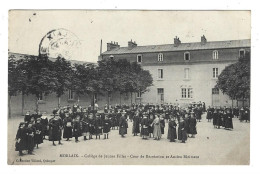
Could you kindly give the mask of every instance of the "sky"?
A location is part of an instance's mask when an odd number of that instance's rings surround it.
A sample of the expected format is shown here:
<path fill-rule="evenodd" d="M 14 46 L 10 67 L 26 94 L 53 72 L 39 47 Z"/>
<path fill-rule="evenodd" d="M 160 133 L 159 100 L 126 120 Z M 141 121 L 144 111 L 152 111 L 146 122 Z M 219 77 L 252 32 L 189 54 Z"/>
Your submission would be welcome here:
<path fill-rule="evenodd" d="M 38 55 L 39 44 L 42 39 L 49 31 L 62 28 L 75 37 L 80 42 L 80 46 L 69 50 L 75 54 L 71 54 L 70 59 L 89 62 L 96 62 L 100 53 L 100 44 L 102 38 L 102 52 L 106 51 L 106 43 L 113 41 L 117 42 L 122 47 L 126 47 L 128 42 L 132 39 L 140 46 L 146 45 L 171 44 L 175 36 L 179 37 L 182 43 L 191 42 L 199 42 L 202 35 L 205 35 L 208 41 L 251 39 L 251 15 L 250 11 L 135 11 L 91 10 L 15 10 L 9 11 L 9 42 L 8 47 L 10 52 L 20 53 L 25 54 Z M 55 52 L 64 52 L 61 48 Z"/>

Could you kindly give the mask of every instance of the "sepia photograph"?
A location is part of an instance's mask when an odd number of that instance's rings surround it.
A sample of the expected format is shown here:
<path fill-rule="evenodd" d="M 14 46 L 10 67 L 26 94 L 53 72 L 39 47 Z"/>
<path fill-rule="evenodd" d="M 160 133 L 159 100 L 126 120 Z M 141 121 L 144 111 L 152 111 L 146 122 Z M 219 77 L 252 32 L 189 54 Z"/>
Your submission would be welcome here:
<path fill-rule="evenodd" d="M 8 15 L 8 88 L 7 161 L 8 165 L 246 165 L 250 165 L 250 132 L 251 26 L 251 10 L 199 10 L 195 11 L 157 10 L 41 10 L 37 9 L 20 10 L 10 9 Z"/>

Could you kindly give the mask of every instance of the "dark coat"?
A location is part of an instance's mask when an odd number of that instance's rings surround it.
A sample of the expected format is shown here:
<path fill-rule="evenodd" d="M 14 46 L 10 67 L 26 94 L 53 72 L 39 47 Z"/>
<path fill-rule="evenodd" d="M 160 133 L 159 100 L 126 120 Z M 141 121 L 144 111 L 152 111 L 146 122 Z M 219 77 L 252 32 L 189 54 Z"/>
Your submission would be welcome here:
<path fill-rule="evenodd" d="M 89 119 L 89 124 L 90 134 L 93 135 L 96 133 L 95 128 L 95 119 Z"/>
<path fill-rule="evenodd" d="M 86 133 L 90 132 L 90 125 L 89 127 L 90 122 L 89 124 L 89 119 L 86 117 L 84 117 L 81 122 L 82 122 L 82 133 Z"/>
<path fill-rule="evenodd" d="M 64 123 L 64 127 L 63 138 L 72 138 L 72 128 L 73 124 L 72 119 L 71 117 L 65 117 L 63 123 Z"/>
<path fill-rule="evenodd" d="M 140 133 L 140 118 L 137 116 L 133 116 L 133 126 L 132 133 Z"/>
<path fill-rule="evenodd" d="M 80 137 L 82 135 L 81 130 L 80 122 L 78 121 L 74 121 L 73 126 L 73 137 Z"/>
<path fill-rule="evenodd" d="M 103 122 L 103 133 L 109 133 L 110 131 L 111 125 L 111 121 L 109 119 L 105 119 Z"/>
<path fill-rule="evenodd" d="M 126 119 L 124 116 L 121 116 L 119 122 L 119 134 L 122 135 L 127 134 L 127 130 L 128 126 Z"/>
<path fill-rule="evenodd" d="M 153 133 L 154 127 L 153 129 L 153 124 L 152 124 L 154 119 L 150 119 L 152 118 L 148 119 L 149 124 L 148 128 L 148 132 L 151 133 Z"/>
<path fill-rule="evenodd" d="M 41 123 L 43 128 L 42 133 L 43 136 L 48 136 L 49 134 L 47 127 L 48 125 L 48 120 L 46 117 L 45 119 L 41 119 Z"/>
<path fill-rule="evenodd" d="M 190 119 L 191 118 L 187 117 L 185 118 L 184 119 L 185 124 L 186 122 L 185 127 L 186 125 L 185 129 L 189 135 L 190 133 L 191 135 L 190 128 Z"/>
<path fill-rule="evenodd" d="M 180 122 L 179 121 L 178 132 L 178 140 L 186 141 L 187 139 L 187 131 L 185 130 L 186 124 L 186 122 L 184 121 Z"/>
<path fill-rule="evenodd" d="M 164 134 L 165 122 L 165 120 L 160 118 L 160 122 L 161 134 Z"/>
<path fill-rule="evenodd" d="M 195 118 L 193 117 L 192 119 L 192 116 L 189 120 L 189 133 L 192 134 L 197 134 L 197 131 L 196 126 L 197 122 Z"/>
<path fill-rule="evenodd" d="M 32 127 L 30 128 L 26 128 L 26 146 L 27 150 L 32 151 L 35 145 L 34 140 L 35 133 L 35 129 Z"/>
<path fill-rule="evenodd" d="M 211 109 L 209 109 L 208 108 L 207 113 L 206 119 L 212 119 L 213 115 Z"/>
<path fill-rule="evenodd" d="M 222 120 L 223 114 L 222 113 L 218 113 L 217 116 L 217 121 L 216 125 L 218 126 L 222 126 Z"/>
<path fill-rule="evenodd" d="M 213 113 L 213 125 L 217 125 L 217 121 L 219 113 Z"/>
<path fill-rule="evenodd" d="M 148 136 L 149 136 L 148 125 L 149 127 L 149 121 L 147 117 L 144 117 L 141 121 L 141 135 Z"/>
<path fill-rule="evenodd" d="M 53 118 L 51 120 L 50 118 L 49 125 L 49 141 L 57 141 L 61 140 L 61 130 L 62 124 L 60 119 L 57 119 L 57 120 Z"/>
<path fill-rule="evenodd" d="M 16 141 L 17 141 L 15 145 L 15 150 L 18 151 L 27 150 L 26 143 L 26 129 L 25 127 L 23 128 L 19 128 L 16 135 Z"/>
<path fill-rule="evenodd" d="M 168 128 L 168 132 L 167 139 L 170 139 L 172 141 L 175 139 L 177 139 L 176 127 L 177 125 L 175 121 L 169 121 Z"/>
<path fill-rule="evenodd" d="M 39 144 L 43 143 L 43 137 L 42 130 L 43 132 L 43 127 L 41 123 L 37 123 L 34 125 L 35 131 L 34 142 L 35 144 Z"/>
<path fill-rule="evenodd" d="M 225 128 L 229 128 L 233 129 L 232 115 L 231 113 L 227 113 L 226 116 L 225 124 Z"/>
<path fill-rule="evenodd" d="M 98 135 L 102 134 L 102 128 L 103 124 L 101 119 L 99 116 L 97 119 L 96 117 L 95 125 L 96 135 Z"/>

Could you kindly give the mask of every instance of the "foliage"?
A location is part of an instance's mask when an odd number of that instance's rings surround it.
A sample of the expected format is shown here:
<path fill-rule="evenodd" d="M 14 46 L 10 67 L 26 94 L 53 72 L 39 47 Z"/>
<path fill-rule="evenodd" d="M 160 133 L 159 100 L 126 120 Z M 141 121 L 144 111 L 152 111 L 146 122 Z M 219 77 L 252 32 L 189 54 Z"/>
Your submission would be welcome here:
<path fill-rule="evenodd" d="M 250 97 L 250 52 L 246 52 L 245 56 L 241 56 L 238 61 L 237 63 L 233 64 L 230 65 L 225 68 L 219 76 L 217 82 L 216 87 L 220 89 L 223 93 L 228 95 L 231 99 L 249 99 Z"/>

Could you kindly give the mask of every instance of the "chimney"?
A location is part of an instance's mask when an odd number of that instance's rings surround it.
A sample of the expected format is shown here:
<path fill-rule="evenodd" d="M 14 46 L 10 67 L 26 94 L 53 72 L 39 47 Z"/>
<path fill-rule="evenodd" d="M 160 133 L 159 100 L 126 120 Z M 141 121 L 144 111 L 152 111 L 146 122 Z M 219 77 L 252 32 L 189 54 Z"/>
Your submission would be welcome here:
<path fill-rule="evenodd" d="M 113 49 L 118 48 L 121 46 L 117 44 L 119 43 L 117 42 L 112 42 L 111 40 L 111 43 L 107 43 L 107 51 L 109 51 Z"/>
<path fill-rule="evenodd" d="M 207 42 L 207 40 L 205 36 L 203 36 L 205 35 L 201 36 L 201 45 L 205 45 Z"/>
<path fill-rule="evenodd" d="M 131 41 L 128 41 L 128 49 L 132 49 L 137 46 L 136 42 L 133 42 L 131 38 Z"/>
<path fill-rule="evenodd" d="M 181 43 L 180 39 L 176 36 L 174 39 L 174 47 L 178 47 Z"/>

